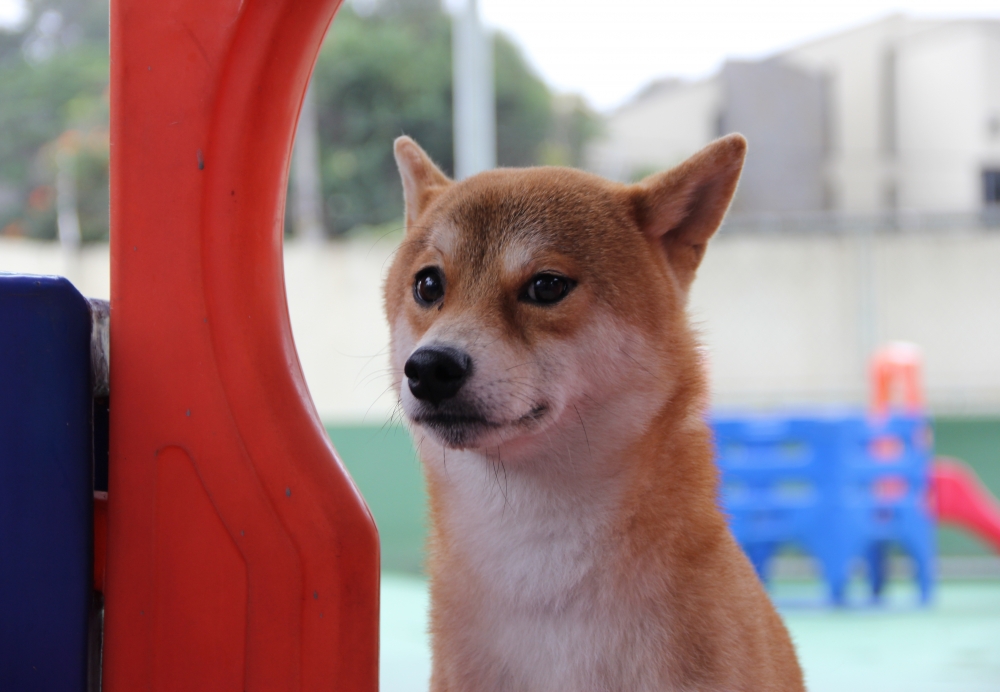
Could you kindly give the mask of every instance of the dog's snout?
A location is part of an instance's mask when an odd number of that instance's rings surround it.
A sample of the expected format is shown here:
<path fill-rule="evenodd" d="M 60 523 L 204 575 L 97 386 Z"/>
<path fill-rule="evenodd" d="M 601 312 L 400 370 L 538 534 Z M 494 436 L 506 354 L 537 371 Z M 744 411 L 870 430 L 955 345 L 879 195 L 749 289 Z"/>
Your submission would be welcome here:
<path fill-rule="evenodd" d="M 405 363 L 404 370 L 411 393 L 417 398 L 435 404 L 455 396 L 471 373 L 472 360 L 466 353 L 457 349 L 445 347 L 423 347 L 416 350 Z"/>

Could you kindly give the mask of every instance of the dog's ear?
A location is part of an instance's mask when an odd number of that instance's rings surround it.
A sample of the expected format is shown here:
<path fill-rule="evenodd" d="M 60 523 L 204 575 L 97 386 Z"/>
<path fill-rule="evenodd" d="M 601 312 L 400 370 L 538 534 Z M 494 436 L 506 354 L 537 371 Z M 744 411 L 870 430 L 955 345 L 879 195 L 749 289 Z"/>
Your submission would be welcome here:
<path fill-rule="evenodd" d="M 747 142 L 741 134 L 732 134 L 717 140 L 672 169 L 648 177 L 630 188 L 631 199 L 638 224 L 648 239 L 661 245 L 682 289 L 686 293 L 705 252 L 707 242 L 719 227 L 734 194 L 746 154 Z"/>
<path fill-rule="evenodd" d="M 407 229 L 411 227 L 434 197 L 451 183 L 447 176 L 437 167 L 426 153 L 414 140 L 407 136 L 399 136 L 394 143 L 394 154 L 402 181 L 404 196 Z"/>

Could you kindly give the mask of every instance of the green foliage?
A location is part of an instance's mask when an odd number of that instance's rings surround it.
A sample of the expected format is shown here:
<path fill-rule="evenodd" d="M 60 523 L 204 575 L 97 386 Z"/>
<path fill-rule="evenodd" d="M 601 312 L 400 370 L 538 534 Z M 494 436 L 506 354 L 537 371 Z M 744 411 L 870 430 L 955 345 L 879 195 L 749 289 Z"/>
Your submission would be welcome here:
<path fill-rule="evenodd" d="M 107 88 L 109 64 L 106 52 L 90 46 L 82 46 L 39 64 L 31 64 L 24 60 L 11 60 L 9 65 L 0 65 L 0 136 L 0 180 L 12 183 L 27 180 L 35 155 L 43 145 L 52 140 L 69 127 L 83 124 L 90 125 L 94 111 L 102 111 L 105 118 L 107 114 L 99 105 Z"/>
<path fill-rule="evenodd" d="M 541 146 L 552 132 L 553 124 L 553 97 L 547 86 L 527 66 L 518 48 L 502 34 L 497 34 L 494 41 L 495 86 L 497 138 L 497 163 L 501 166 L 528 166 L 540 163 Z"/>
<path fill-rule="evenodd" d="M 381 224 L 401 215 L 401 193 L 391 149 L 394 138 L 404 133 L 412 135 L 446 170 L 452 166 L 451 108 L 450 25 L 441 12 L 378 13 L 363 18 L 346 6 L 339 12 L 316 65 L 313 82 L 318 113 L 324 197 L 326 201 L 327 227 L 342 232 L 358 224 Z"/>
<path fill-rule="evenodd" d="M 108 119 L 107 92 L 109 76 L 107 3 L 99 0 L 39 0 L 29 3 L 29 19 L 20 32 L 0 32 L 0 186 L 14 202 L 0 205 L 0 229 L 45 238 L 55 237 L 54 181 L 56 148 L 68 146 L 73 153 L 78 183 L 77 196 L 82 235 L 86 241 L 108 237 Z"/>
<path fill-rule="evenodd" d="M 313 80 L 319 115 L 323 187 L 327 228 L 339 234 L 358 225 L 382 224 L 402 217 L 402 194 L 392 154 L 392 140 L 406 133 L 420 143 L 447 174 L 453 172 L 451 22 L 436 0 L 383 0 L 370 15 L 363 16 L 346 6 L 340 11 L 321 53 Z M 494 50 L 497 122 L 497 159 L 500 166 L 525 166 L 543 163 L 581 165 L 583 144 L 593 134 L 596 117 L 582 105 L 568 118 L 561 117 L 549 88 L 531 71 L 517 47 L 502 34 L 495 37 Z M 565 132 L 566 144 L 558 139 Z"/>
<path fill-rule="evenodd" d="M 347 5 L 340 10 L 317 62 L 313 85 L 319 116 L 320 157 L 326 228 L 338 234 L 360 225 L 379 226 L 402 216 L 402 195 L 392 154 L 392 140 L 404 133 L 414 137 L 447 172 L 453 171 L 451 23 L 437 0 L 377 0 L 364 15 Z M 56 151 L 72 151 L 77 182 L 78 213 L 85 241 L 108 237 L 108 0 L 29 0 L 29 18 L 18 32 L 0 32 L 0 230 L 48 238 L 56 236 L 54 193 Z M 580 165 L 583 143 L 591 136 L 595 117 L 580 104 L 569 117 L 563 104 L 527 66 L 518 48 L 505 36 L 495 36 L 498 163 L 504 167 L 548 163 Z"/>

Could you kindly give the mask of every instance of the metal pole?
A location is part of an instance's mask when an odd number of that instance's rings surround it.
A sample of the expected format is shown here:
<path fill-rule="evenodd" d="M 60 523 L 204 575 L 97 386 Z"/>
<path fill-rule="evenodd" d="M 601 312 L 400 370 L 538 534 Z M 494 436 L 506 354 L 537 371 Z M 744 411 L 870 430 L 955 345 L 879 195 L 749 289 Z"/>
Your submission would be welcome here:
<path fill-rule="evenodd" d="M 319 158 L 318 115 L 315 103 L 314 90 L 311 84 L 306 92 L 300 113 L 293 153 L 293 170 L 292 183 L 294 232 L 296 237 L 312 242 L 322 241 L 324 237 L 322 212 L 321 177 Z"/>
<path fill-rule="evenodd" d="M 453 17 L 453 102 L 455 177 L 459 180 L 496 167 L 496 117 L 492 37 L 484 30 L 478 15 L 477 0 L 466 0 Z"/>

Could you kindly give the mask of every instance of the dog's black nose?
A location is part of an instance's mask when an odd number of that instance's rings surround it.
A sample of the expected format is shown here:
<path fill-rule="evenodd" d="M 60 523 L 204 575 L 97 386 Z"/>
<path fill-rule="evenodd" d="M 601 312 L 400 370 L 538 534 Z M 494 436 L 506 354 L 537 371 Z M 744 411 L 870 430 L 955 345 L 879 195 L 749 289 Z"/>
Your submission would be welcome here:
<path fill-rule="evenodd" d="M 416 350 L 405 363 L 404 370 L 411 392 L 416 398 L 436 404 L 455 395 L 471 373 L 471 358 L 465 353 L 457 349 L 445 347 L 423 347 Z"/>

